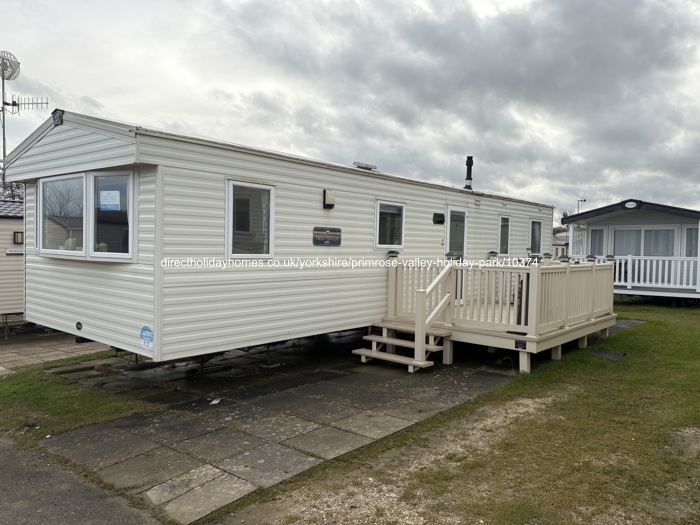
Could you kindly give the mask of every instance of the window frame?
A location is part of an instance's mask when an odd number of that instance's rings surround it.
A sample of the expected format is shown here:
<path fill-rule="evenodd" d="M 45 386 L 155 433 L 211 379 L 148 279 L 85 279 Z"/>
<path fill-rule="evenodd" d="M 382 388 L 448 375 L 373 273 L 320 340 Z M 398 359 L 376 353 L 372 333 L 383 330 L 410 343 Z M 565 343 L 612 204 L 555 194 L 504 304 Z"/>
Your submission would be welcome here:
<path fill-rule="evenodd" d="M 499 215 L 498 228 L 498 255 L 509 255 L 510 251 L 511 223 L 511 217 L 504 215 Z M 508 225 L 507 248 L 507 252 L 501 252 L 502 242 L 502 235 L 503 219 L 507 219 Z"/>
<path fill-rule="evenodd" d="M 612 226 L 610 233 L 611 252 L 617 257 L 623 257 L 626 255 L 615 255 L 615 233 L 619 231 L 640 231 L 640 255 L 636 257 L 676 257 L 679 252 L 680 254 L 682 228 L 681 230 L 678 225 L 668 224 L 656 224 L 652 225 L 646 224 L 641 225 Z M 645 232 L 650 231 L 655 231 L 657 230 L 673 230 L 674 234 L 673 251 L 674 255 L 668 256 L 653 256 L 643 255 L 645 252 Z"/>
<path fill-rule="evenodd" d="M 89 254 L 91 258 L 106 259 L 133 259 L 133 237 L 134 233 L 133 208 L 133 203 L 134 179 L 133 172 L 125 170 L 123 171 L 95 172 L 87 172 L 87 189 L 90 195 L 88 203 L 90 204 L 90 228 L 88 235 Z M 95 226 L 96 216 L 94 215 L 95 203 L 95 178 L 100 177 L 109 177 L 128 176 L 128 186 L 126 191 L 127 205 L 128 247 L 128 253 L 114 252 L 100 252 L 95 250 Z"/>
<path fill-rule="evenodd" d="M 52 177 L 47 177 L 39 179 L 37 187 L 37 226 L 38 228 L 37 245 L 40 255 L 50 255 L 74 258 L 85 258 L 86 254 L 85 248 L 86 244 L 86 233 L 85 229 L 87 209 L 86 194 L 87 196 L 86 179 L 84 173 L 74 173 Z M 49 183 L 72 179 L 78 179 L 82 180 L 82 219 L 83 223 L 82 234 L 82 250 L 65 250 L 48 248 L 44 248 L 44 213 L 45 209 L 44 198 L 45 191 L 44 186 Z"/>
<path fill-rule="evenodd" d="M 36 224 L 37 228 L 36 245 L 39 255 L 86 260 L 133 261 L 134 257 L 134 200 L 133 196 L 134 186 L 134 172 L 130 170 L 78 172 L 59 176 L 43 177 L 37 182 L 36 203 Z M 82 183 L 82 204 L 83 208 L 82 219 L 82 250 L 78 251 L 44 248 L 44 217 L 45 205 L 44 200 L 45 184 L 69 179 L 80 179 Z M 95 196 L 95 177 L 109 177 L 111 176 L 128 177 L 128 187 L 126 192 L 127 204 L 128 242 L 129 249 L 127 253 L 115 252 L 99 252 L 95 250 L 95 223 L 96 217 L 94 212 Z"/>
<path fill-rule="evenodd" d="M 405 237 L 406 231 L 405 227 L 406 221 L 406 206 L 405 202 L 377 199 L 375 203 L 375 223 L 374 244 L 375 250 L 402 250 L 405 246 Z M 380 244 L 380 214 L 382 205 L 395 206 L 401 208 L 401 235 L 400 244 Z"/>
<path fill-rule="evenodd" d="M 274 258 L 275 238 L 275 186 L 268 184 L 256 183 L 234 179 L 226 179 L 226 210 L 225 233 L 226 237 L 225 250 L 225 255 L 227 259 L 270 259 Z M 243 254 L 233 253 L 233 234 L 236 233 L 246 235 L 251 235 L 252 233 L 252 219 L 249 219 L 251 230 L 247 231 L 240 231 L 234 230 L 234 206 L 236 198 L 234 192 L 235 186 L 265 190 L 269 192 L 269 212 L 268 253 L 262 254 Z M 252 209 L 249 205 L 249 213 L 252 213 Z"/>
<path fill-rule="evenodd" d="M 602 227 L 592 227 L 588 229 L 588 253 L 585 255 L 605 256 L 608 254 L 604 253 L 599 254 L 594 252 L 593 247 L 593 231 L 600 231 L 602 236 L 602 248 L 603 252 L 610 251 L 606 249 L 607 244 L 606 239 L 607 235 L 606 228 Z"/>
<path fill-rule="evenodd" d="M 533 254 L 542 255 L 543 233 L 543 221 L 536 219 L 531 219 L 530 222 L 530 240 L 529 238 L 530 253 Z M 540 239 L 539 240 L 539 246 L 537 250 L 534 249 L 533 244 L 533 227 L 535 223 L 538 223 L 540 227 L 539 235 Z M 509 228 L 509 234 L 510 232 L 510 226 Z M 499 247 L 500 249 L 500 242 Z"/>
<path fill-rule="evenodd" d="M 688 240 L 689 230 L 693 229 L 698 230 L 696 233 L 696 244 L 698 241 L 698 233 L 700 230 L 699 225 L 693 225 L 689 224 L 687 225 L 683 225 L 682 232 L 682 238 L 681 240 L 683 244 L 682 248 L 680 252 L 684 257 L 697 258 L 700 254 L 700 248 L 698 249 L 698 253 L 695 255 L 688 255 Z"/>

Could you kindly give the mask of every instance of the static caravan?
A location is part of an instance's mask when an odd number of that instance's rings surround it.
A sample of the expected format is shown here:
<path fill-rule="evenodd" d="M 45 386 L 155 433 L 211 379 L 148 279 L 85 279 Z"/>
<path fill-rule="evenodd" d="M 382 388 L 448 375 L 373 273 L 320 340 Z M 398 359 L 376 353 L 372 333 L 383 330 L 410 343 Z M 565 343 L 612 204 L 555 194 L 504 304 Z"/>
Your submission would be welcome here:
<path fill-rule="evenodd" d="M 24 232 L 23 203 L 19 201 L 0 200 L 0 314 L 2 318 L 3 334 L 7 335 L 8 318 L 15 316 L 21 316 L 24 309 Z"/>
<path fill-rule="evenodd" d="M 572 256 L 580 260 L 590 255 L 600 258 L 610 255 L 615 257 L 614 292 L 620 294 L 699 298 L 700 290 L 698 248 L 700 217 L 700 211 L 631 199 L 610 205 L 569 216 L 561 221 L 570 227 Z"/>
<path fill-rule="evenodd" d="M 55 110 L 47 121 L 14 150 L 7 159 L 7 180 L 26 184 L 26 320 L 162 361 L 186 358 L 370 325 L 395 311 L 396 268 L 436 265 L 448 255 L 459 260 L 484 261 L 489 253 L 520 260 L 537 251 L 551 251 L 551 236 L 541 234 L 552 225 L 552 206 L 386 174 L 366 165 L 345 166 L 232 144 L 181 135 Z"/>

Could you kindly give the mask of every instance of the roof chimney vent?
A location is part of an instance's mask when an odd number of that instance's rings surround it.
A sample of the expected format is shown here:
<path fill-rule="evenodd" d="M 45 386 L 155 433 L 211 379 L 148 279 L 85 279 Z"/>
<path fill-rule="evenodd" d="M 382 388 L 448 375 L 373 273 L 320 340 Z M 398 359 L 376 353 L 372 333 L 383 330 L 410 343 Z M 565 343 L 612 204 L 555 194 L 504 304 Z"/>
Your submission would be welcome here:
<path fill-rule="evenodd" d="M 472 175 L 473 157 L 471 156 L 467 156 L 466 163 L 467 170 L 466 173 L 466 182 L 464 188 L 468 190 L 472 190 Z"/>

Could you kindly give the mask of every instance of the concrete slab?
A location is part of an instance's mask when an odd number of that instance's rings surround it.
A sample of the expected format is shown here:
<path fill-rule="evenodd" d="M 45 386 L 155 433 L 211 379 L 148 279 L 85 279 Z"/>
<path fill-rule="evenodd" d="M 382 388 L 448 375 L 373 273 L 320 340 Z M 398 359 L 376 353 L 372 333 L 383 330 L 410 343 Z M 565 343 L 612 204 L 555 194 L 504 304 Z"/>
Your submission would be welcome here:
<path fill-rule="evenodd" d="M 280 482 L 321 463 L 319 459 L 311 457 L 291 448 L 275 443 L 268 443 L 257 448 L 218 462 L 215 466 L 261 487 L 268 487 Z"/>
<path fill-rule="evenodd" d="M 214 463 L 225 458 L 233 456 L 255 448 L 263 444 L 263 440 L 256 436 L 230 428 L 223 428 L 174 444 L 172 447 L 181 452 L 186 453 L 197 458 L 210 463 Z"/>
<path fill-rule="evenodd" d="M 236 427 L 244 431 L 273 442 L 279 443 L 292 437 L 312 430 L 319 427 L 319 424 L 287 414 L 263 410 L 259 417 L 238 420 L 234 423 Z"/>
<path fill-rule="evenodd" d="M 130 426 L 125 426 L 124 428 L 135 434 L 164 445 L 172 445 L 222 428 L 226 425 L 216 423 L 209 419 L 188 415 L 180 412 L 178 413 L 168 413 L 150 418 L 144 421 L 138 422 Z"/>
<path fill-rule="evenodd" d="M 141 496 L 151 504 L 159 506 L 180 496 L 203 484 L 225 475 L 225 472 L 211 465 L 204 465 L 171 479 L 144 492 Z"/>
<path fill-rule="evenodd" d="M 111 428 L 107 426 L 89 426 L 45 439 L 42 444 L 50 451 L 68 458 L 78 463 L 93 469 L 103 468 L 142 454 L 158 447 L 157 443 L 118 428 Z"/>
<path fill-rule="evenodd" d="M 328 460 L 334 458 L 375 441 L 371 438 L 331 427 L 321 427 L 306 433 L 296 436 L 284 442 L 285 444 Z"/>
<path fill-rule="evenodd" d="M 354 414 L 361 410 L 357 408 L 331 397 L 324 399 L 299 395 L 288 408 L 287 412 L 294 416 L 316 422 L 322 424 L 329 424 Z"/>
<path fill-rule="evenodd" d="M 137 494 L 192 470 L 203 465 L 202 461 L 167 447 L 159 447 L 145 453 L 98 470 L 99 475 L 107 482 L 117 487 Z"/>
<path fill-rule="evenodd" d="M 445 406 L 431 403 L 418 401 L 411 399 L 399 399 L 389 403 L 375 407 L 373 411 L 378 412 L 406 420 L 418 422 L 428 418 L 435 414 L 445 410 Z"/>
<path fill-rule="evenodd" d="M 256 485 L 232 475 L 226 474 L 203 484 L 170 501 L 163 506 L 163 510 L 171 517 L 182 523 L 189 523 L 203 517 L 257 489 Z"/>
<path fill-rule="evenodd" d="M 374 439 L 379 439 L 396 432 L 414 423 L 414 421 L 399 418 L 378 412 L 372 411 L 365 411 L 332 423 L 335 427 Z"/>

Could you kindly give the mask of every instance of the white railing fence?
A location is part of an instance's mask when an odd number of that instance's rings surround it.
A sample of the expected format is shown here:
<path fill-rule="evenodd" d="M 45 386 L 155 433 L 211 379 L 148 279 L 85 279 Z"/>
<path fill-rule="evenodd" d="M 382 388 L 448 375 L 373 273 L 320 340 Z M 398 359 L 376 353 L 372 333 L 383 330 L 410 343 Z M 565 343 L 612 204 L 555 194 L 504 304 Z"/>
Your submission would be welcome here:
<path fill-rule="evenodd" d="M 389 317 L 416 319 L 416 343 L 423 340 L 426 332 L 435 321 L 456 327 L 473 328 L 535 336 L 611 313 L 613 305 L 613 262 L 604 262 L 576 264 L 553 262 L 547 265 L 513 266 L 495 264 L 485 267 L 467 267 L 455 263 L 444 268 L 412 267 L 397 266 L 390 268 L 389 293 Z"/>

